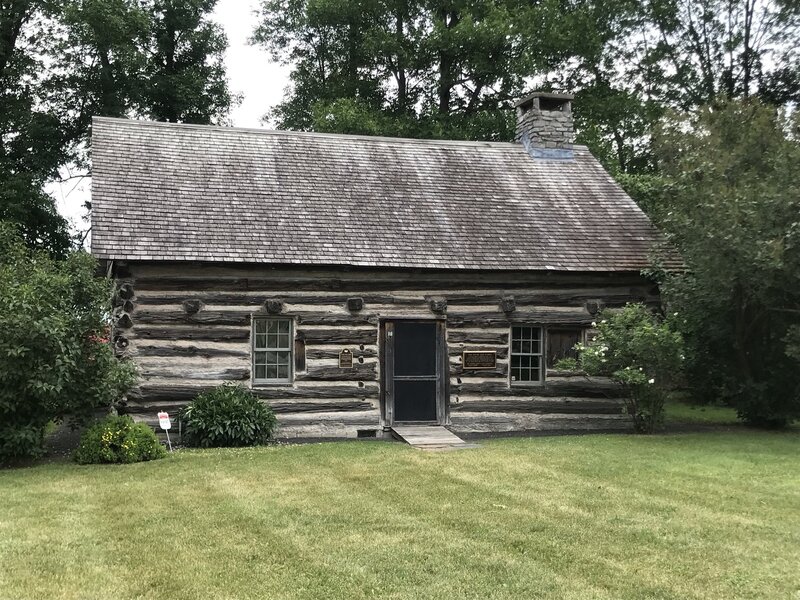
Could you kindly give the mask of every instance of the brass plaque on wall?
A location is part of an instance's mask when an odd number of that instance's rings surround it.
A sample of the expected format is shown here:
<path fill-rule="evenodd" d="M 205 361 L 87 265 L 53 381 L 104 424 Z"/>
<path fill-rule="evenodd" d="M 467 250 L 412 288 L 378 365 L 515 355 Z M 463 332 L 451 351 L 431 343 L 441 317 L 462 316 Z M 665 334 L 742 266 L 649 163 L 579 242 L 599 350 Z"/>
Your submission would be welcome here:
<path fill-rule="evenodd" d="M 339 357 L 339 368 L 353 368 L 353 353 L 349 349 L 345 349 L 340 352 Z"/>
<path fill-rule="evenodd" d="M 492 369 L 496 368 L 496 351 L 463 351 L 462 356 L 462 369 Z"/>

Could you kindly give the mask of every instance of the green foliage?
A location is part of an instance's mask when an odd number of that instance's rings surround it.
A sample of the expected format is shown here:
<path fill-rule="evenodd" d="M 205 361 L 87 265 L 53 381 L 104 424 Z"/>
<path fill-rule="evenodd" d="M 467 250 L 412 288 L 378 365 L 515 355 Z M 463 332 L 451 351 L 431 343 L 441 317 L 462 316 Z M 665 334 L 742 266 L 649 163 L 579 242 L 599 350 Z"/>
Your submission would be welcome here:
<path fill-rule="evenodd" d="M 552 368 L 555 370 L 566 371 L 576 371 L 581 369 L 580 365 L 577 359 L 572 357 L 564 357 L 555 362 Z"/>
<path fill-rule="evenodd" d="M 74 460 L 80 464 L 98 464 L 115 463 L 124 464 L 154 460 L 166 457 L 167 453 L 150 427 L 143 423 L 136 423 L 128 416 L 109 416 L 91 426 L 83 433 L 79 445 L 74 454 Z"/>
<path fill-rule="evenodd" d="M 800 124 L 796 116 L 790 120 L 757 101 L 735 102 L 672 119 L 657 135 L 657 147 L 664 173 L 671 181 L 651 214 L 680 251 L 688 269 L 683 273 L 667 274 L 662 287 L 668 303 L 681 314 L 680 327 L 687 341 L 687 376 L 698 401 L 724 401 L 737 408 L 741 417 L 754 425 L 781 426 L 800 416 L 800 372 L 797 361 L 797 328 L 800 324 L 800 175 L 800 145 L 797 140 Z"/>
<path fill-rule="evenodd" d="M 293 64 L 291 92 L 270 115 L 281 128 L 370 133 L 399 136 L 508 140 L 513 137 L 513 127 L 509 127 L 509 101 L 523 92 L 524 77 L 546 62 L 555 50 L 545 47 L 543 29 L 555 29 L 558 16 L 564 17 L 561 3 L 552 1 L 534 4 L 518 0 L 476 0 L 436 6 L 429 3 L 401 0 L 377 3 L 370 0 L 262 0 L 261 19 L 253 40 L 269 49 L 275 59 Z"/>
<path fill-rule="evenodd" d="M 44 184 L 60 177 L 60 171 L 70 171 L 79 176 L 88 171 L 88 136 L 92 116 L 130 116 L 198 123 L 223 122 L 236 99 L 228 89 L 223 60 L 227 41 L 219 26 L 209 19 L 217 0 L 16 0 L 3 3 L 0 12 L 0 219 L 17 223 L 27 244 L 62 258 L 72 245 L 65 220 L 58 215 L 53 198 L 42 192 Z"/>
<path fill-rule="evenodd" d="M 598 334 L 590 345 L 579 345 L 579 357 L 581 366 L 588 374 L 608 376 L 624 386 L 627 392 L 626 407 L 637 432 L 651 433 L 663 423 L 664 407 L 668 392 L 673 386 L 681 371 L 683 356 L 683 337 L 672 328 L 668 322 L 660 318 L 643 304 L 629 304 L 619 311 L 604 310 L 597 325 Z"/>
<path fill-rule="evenodd" d="M 579 142 L 585 143 L 612 173 L 652 173 L 657 169 L 651 141 L 652 128 L 670 107 L 690 108 L 731 97 L 760 96 L 780 105 L 800 98 L 800 69 L 795 50 L 800 13 L 796 2 L 746 2 L 672 0 L 584 2 L 501 0 L 463 0 L 436 4 L 418 0 L 261 0 L 260 22 L 253 38 L 279 60 L 292 65 L 291 86 L 283 102 L 269 115 L 281 128 L 460 139 L 511 140 L 514 128 L 505 125 L 511 106 L 535 77 L 538 86 L 576 92 L 575 117 Z"/>
<path fill-rule="evenodd" d="M 252 446 L 264 444 L 269 440 L 276 426 L 276 418 L 271 408 L 262 402 L 247 389 L 237 384 L 226 384 L 202 393 L 180 413 L 183 424 L 183 441 L 189 445 L 203 447 L 221 447 Z"/>
<path fill-rule="evenodd" d="M 3 2 L 0 12 L 0 220 L 16 223 L 26 243 L 32 248 L 41 248 L 56 256 L 63 256 L 70 247 L 70 241 L 65 220 L 58 215 L 53 199 L 42 192 L 43 183 L 57 172 L 58 166 L 68 159 L 68 140 L 56 110 L 45 101 L 50 94 L 47 77 L 48 46 L 53 35 L 53 25 L 49 23 L 50 3 L 34 1 Z"/>
<path fill-rule="evenodd" d="M 64 261 L 56 261 L 44 253 L 28 251 L 12 225 L 0 223 L 0 460 L 41 454 L 44 431 L 49 421 L 70 417 L 80 420 L 86 418 L 98 408 L 108 406 L 122 395 L 133 384 L 135 377 L 132 364 L 117 360 L 107 338 L 112 282 L 95 276 L 96 262 L 84 252 L 73 252 Z"/>

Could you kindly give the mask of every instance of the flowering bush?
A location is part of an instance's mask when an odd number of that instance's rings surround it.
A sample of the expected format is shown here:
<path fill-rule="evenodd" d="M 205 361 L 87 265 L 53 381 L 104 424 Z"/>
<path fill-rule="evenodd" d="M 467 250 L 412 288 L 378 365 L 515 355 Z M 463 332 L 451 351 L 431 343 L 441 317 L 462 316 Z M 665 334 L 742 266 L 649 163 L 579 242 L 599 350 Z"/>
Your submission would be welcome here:
<path fill-rule="evenodd" d="M 107 407 L 120 398 L 135 382 L 135 372 L 132 363 L 118 360 L 107 338 L 113 282 L 96 276 L 97 262 L 85 252 L 72 252 L 65 260 L 55 260 L 44 254 L 31 251 L 25 247 L 14 228 L 0 222 L 0 462 L 39 455 L 43 452 L 44 431 L 49 422 L 67 418 L 85 421 L 99 408 Z"/>
<path fill-rule="evenodd" d="M 653 432 L 663 421 L 663 409 L 666 395 L 680 373 L 683 359 L 683 341 L 681 335 L 675 331 L 667 320 L 660 318 L 642 304 L 628 304 L 620 311 L 603 311 L 599 323 L 593 324 L 599 333 L 589 345 L 578 344 L 579 358 L 582 367 L 588 374 L 608 376 L 622 385 L 626 391 L 626 411 L 631 416 L 636 432 Z"/>
<path fill-rule="evenodd" d="M 74 459 L 80 464 L 123 463 L 131 463 L 158 459 L 166 457 L 166 451 L 157 438 L 153 430 L 144 423 L 136 423 L 128 416 L 110 416 L 93 425 L 82 435 L 79 446 L 74 455 Z"/>

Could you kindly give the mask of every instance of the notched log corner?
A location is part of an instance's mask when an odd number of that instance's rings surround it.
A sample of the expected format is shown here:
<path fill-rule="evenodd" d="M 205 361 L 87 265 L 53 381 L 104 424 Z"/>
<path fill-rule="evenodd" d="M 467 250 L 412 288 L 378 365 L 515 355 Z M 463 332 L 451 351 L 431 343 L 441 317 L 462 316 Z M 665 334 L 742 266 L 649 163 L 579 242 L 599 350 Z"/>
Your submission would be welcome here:
<path fill-rule="evenodd" d="M 182 305 L 187 315 L 193 315 L 198 313 L 204 306 L 202 301 L 198 300 L 185 300 Z"/>
<path fill-rule="evenodd" d="M 514 295 L 507 295 L 502 297 L 500 303 L 500 307 L 503 312 L 507 314 L 513 312 L 516 308 L 516 301 Z"/>
<path fill-rule="evenodd" d="M 127 313 L 121 313 L 116 321 L 116 327 L 123 329 L 128 329 L 133 326 L 133 322 L 131 316 Z"/>
<path fill-rule="evenodd" d="M 359 297 L 352 297 L 347 299 L 347 309 L 352 312 L 356 312 L 362 310 L 364 305 L 363 298 Z"/>
<path fill-rule="evenodd" d="M 594 316 L 598 314 L 605 307 L 605 303 L 602 300 L 596 299 L 592 300 L 588 300 L 585 304 L 586 311 L 590 314 Z"/>
<path fill-rule="evenodd" d="M 431 311 L 437 314 L 444 314 L 447 310 L 447 300 L 443 297 L 431 297 L 429 300 L 429 307 Z"/>
<path fill-rule="evenodd" d="M 125 283 L 120 285 L 117 292 L 118 297 L 124 300 L 131 300 L 134 296 L 134 291 L 133 286 L 129 283 Z"/>
<path fill-rule="evenodd" d="M 283 310 L 284 305 L 281 300 L 272 298 L 273 299 L 268 299 L 263 303 L 262 307 L 267 313 L 272 314 L 280 314 Z"/>

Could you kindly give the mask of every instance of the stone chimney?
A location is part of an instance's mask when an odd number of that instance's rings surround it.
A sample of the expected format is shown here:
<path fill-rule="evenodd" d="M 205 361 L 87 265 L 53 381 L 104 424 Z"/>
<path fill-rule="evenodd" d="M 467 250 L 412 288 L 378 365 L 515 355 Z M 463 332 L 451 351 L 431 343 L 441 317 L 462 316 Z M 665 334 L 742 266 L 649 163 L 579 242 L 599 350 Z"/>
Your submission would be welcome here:
<path fill-rule="evenodd" d="M 545 92 L 535 92 L 515 103 L 517 120 L 515 140 L 523 145 L 531 156 L 535 158 L 569 159 L 573 158 L 573 143 L 574 131 L 571 104 L 574 95 Z"/>

